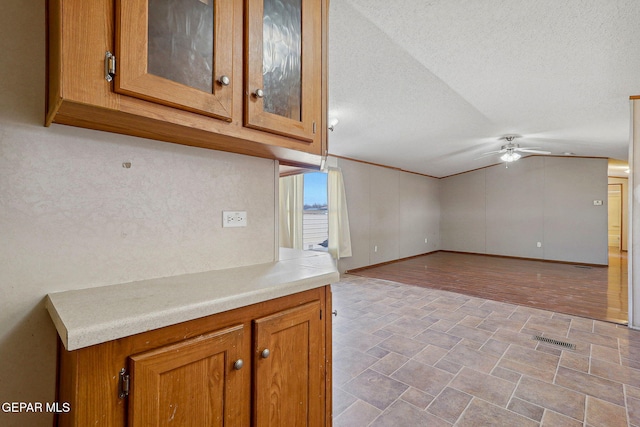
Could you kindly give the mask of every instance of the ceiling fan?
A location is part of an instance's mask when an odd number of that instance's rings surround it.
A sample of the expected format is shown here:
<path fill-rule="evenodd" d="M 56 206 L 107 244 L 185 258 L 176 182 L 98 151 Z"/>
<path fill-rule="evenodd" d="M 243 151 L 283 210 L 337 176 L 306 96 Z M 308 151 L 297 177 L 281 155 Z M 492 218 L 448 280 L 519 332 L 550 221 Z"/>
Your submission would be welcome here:
<path fill-rule="evenodd" d="M 500 150 L 485 153 L 480 157 L 483 157 L 495 154 L 501 154 L 500 159 L 507 163 L 510 163 L 518 160 L 523 156 L 519 153 L 526 153 L 547 155 L 552 153 L 549 151 L 539 150 L 538 147 L 521 147 L 516 143 L 514 141 L 521 136 L 518 135 L 506 135 L 500 138 L 502 140 L 507 140 L 506 144 L 502 145 Z"/>

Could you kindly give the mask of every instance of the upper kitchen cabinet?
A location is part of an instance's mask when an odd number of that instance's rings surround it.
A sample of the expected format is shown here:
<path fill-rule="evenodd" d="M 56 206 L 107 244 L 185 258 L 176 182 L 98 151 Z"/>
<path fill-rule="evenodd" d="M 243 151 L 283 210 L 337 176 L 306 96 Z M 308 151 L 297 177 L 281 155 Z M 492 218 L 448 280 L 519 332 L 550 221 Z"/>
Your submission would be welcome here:
<path fill-rule="evenodd" d="M 115 92 L 227 120 L 232 119 L 232 90 L 235 83 L 231 80 L 233 67 L 233 0 L 116 0 L 116 55 L 119 65 L 115 74 Z"/>
<path fill-rule="evenodd" d="M 316 0 L 248 0 L 247 29 L 248 48 L 246 52 L 246 79 L 245 122 L 247 126 L 313 142 L 319 139 L 319 127 L 321 123 L 321 70 L 322 11 L 320 2 Z"/>
<path fill-rule="evenodd" d="M 288 164 L 318 165 L 326 152 L 327 66 L 327 0 L 48 0 L 48 96 L 46 125 L 57 123 L 119 133 L 170 142 L 281 160 Z"/>

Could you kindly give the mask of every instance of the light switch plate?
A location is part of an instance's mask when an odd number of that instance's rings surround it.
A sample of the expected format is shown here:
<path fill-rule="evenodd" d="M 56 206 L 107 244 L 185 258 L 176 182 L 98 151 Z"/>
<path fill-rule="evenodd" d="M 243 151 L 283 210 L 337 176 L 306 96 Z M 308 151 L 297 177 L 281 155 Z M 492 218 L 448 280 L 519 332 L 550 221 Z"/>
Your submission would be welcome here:
<path fill-rule="evenodd" d="M 603 205 L 603 201 L 601 200 L 594 200 L 593 202 L 594 206 L 601 206 Z"/>
<path fill-rule="evenodd" d="M 247 227 L 247 211 L 223 211 L 223 227 Z"/>

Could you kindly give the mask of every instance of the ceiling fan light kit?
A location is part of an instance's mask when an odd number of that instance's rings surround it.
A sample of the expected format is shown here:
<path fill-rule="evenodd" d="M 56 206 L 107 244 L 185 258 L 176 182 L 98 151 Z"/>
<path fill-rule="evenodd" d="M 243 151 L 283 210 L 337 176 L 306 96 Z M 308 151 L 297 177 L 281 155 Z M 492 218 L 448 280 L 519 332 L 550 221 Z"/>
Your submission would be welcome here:
<path fill-rule="evenodd" d="M 513 152 L 507 152 L 500 157 L 500 159 L 506 162 L 512 162 L 516 161 L 522 157 L 519 153 Z"/>
<path fill-rule="evenodd" d="M 493 152 L 485 153 L 482 157 L 493 154 L 501 154 L 500 159 L 505 162 L 508 163 L 514 162 L 523 157 L 520 153 L 527 153 L 543 155 L 552 154 L 548 151 L 539 150 L 538 147 L 520 147 L 518 143 L 512 142 L 517 138 L 521 137 L 518 135 L 506 135 L 500 138 L 507 141 L 507 143 L 501 146 L 501 149 Z"/>

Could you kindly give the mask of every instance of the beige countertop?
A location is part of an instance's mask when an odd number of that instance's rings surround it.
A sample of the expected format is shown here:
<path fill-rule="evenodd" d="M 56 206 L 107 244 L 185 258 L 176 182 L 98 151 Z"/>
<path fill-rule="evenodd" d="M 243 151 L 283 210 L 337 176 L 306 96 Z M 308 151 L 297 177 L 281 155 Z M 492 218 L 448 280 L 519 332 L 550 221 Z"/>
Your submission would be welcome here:
<path fill-rule="evenodd" d="M 309 251 L 298 251 L 283 249 L 277 262 L 155 279 L 48 294 L 46 306 L 66 349 L 70 351 L 151 330 L 214 314 L 319 287 L 338 281 L 339 275 L 334 261 L 328 253 Z"/>

